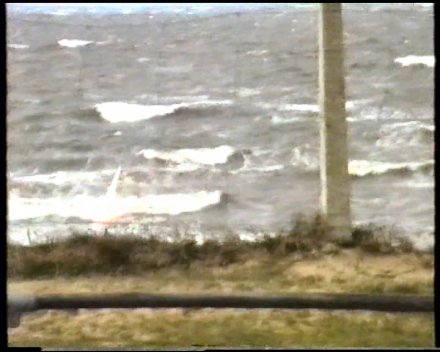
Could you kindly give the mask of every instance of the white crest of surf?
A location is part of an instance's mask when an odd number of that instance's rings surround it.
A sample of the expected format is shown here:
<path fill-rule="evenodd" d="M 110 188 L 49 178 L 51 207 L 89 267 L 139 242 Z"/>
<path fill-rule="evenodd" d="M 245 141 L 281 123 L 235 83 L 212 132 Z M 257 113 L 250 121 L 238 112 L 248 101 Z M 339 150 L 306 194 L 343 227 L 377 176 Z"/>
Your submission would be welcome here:
<path fill-rule="evenodd" d="M 230 146 L 225 145 L 214 148 L 183 149 L 179 149 L 171 151 L 157 151 L 153 149 L 145 149 L 138 152 L 137 155 L 141 155 L 147 159 L 153 159 L 157 158 L 183 164 L 187 163 L 209 165 L 223 164 L 227 162 L 229 157 L 233 155 L 236 150 Z"/>
<path fill-rule="evenodd" d="M 253 96 L 257 95 L 261 93 L 261 90 L 259 89 L 253 88 L 249 88 L 243 87 L 238 90 L 238 94 L 240 97 L 244 97 Z"/>
<path fill-rule="evenodd" d="M 205 100 L 207 101 L 202 101 L 179 103 L 164 105 L 144 105 L 132 103 L 120 102 L 107 102 L 96 104 L 94 108 L 98 111 L 102 118 L 112 123 L 125 122 L 133 122 L 150 119 L 156 117 L 168 115 L 176 111 L 180 108 L 187 107 L 206 107 L 220 105 L 227 105 L 231 104 L 231 100 Z"/>
<path fill-rule="evenodd" d="M 290 111 L 307 112 L 319 113 L 319 108 L 317 105 L 311 104 L 283 104 L 278 107 L 278 110 L 283 111 Z"/>
<path fill-rule="evenodd" d="M 23 44 L 17 44 L 11 43 L 13 44 L 8 44 L 7 47 L 15 49 L 25 49 L 29 48 L 29 45 Z"/>
<path fill-rule="evenodd" d="M 420 132 L 428 131 L 430 132 L 434 132 L 435 126 L 420 122 L 421 121 L 410 121 L 406 122 L 400 122 L 387 124 L 381 127 L 379 131 L 380 138 L 375 142 L 376 146 L 387 147 L 398 147 L 403 144 L 410 145 L 420 145 L 420 143 L 423 143 Z"/>
<path fill-rule="evenodd" d="M 425 181 L 427 182 L 421 181 L 409 181 L 407 182 L 401 183 L 397 185 L 397 187 L 401 188 L 405 188 L 424 189 L 434 189 L 435 185 L 434 181 Z"/>
<path fill-rule="evenodd" d="M 82 40 L 74 39 L 61 39 L 63 40 L 59 40 L 58 43 L 59 45 L 64 47 L 73 48 L 85 46 L 89 44 L 93 43 L 93 41 Z"/>
<path fill-rule="evenodd" d="M 91 181 L 103 176 L 105 177 L 114 173 L 114 170 L 110 169 L 98 171 L 82 171 L 78 172 L 72 171 L 58 171 L 53 173 L 47 174 L 43 174 L 20 176 L 15 176 L 11 177 L 14 182 L 27 183 L 40 183 L 47 184 L 62 185 L 68 182 L 74 183 Z"/>
<path fill-rule="evenodd" d="M 373 161 L 363 160 L 350 160 L 348 167 L 350 175 L 358 176 L 375 175 L 379 175 L 384 174 L 391 171 L 402 170 L 407 169 L 412 171 L 416 171 L 425 166 L 434 165 L 434 161 L 430 160 L 421 162 L 402 162 L 398 163 L 386 162 Z"/>
<path fill-rule="evenodd" d="M 111 183 L 105 195 L 98 197 L 94 197 L 86 195 L 79 195 L 69 199 L 59 198 L 40 199 L 30 198 L 24 198 L 12 193 L 9 197 L 8 202 L 8 220 L 21 220 L 52 215 L 57 215 L 63 217 L 77 217 L 90 220 L 97 222 L 111 222 L 116 219 L 125 215 L 139 213 L 153 214 L 156 215 L 160 214 L 177 215 L 183 213 L 199 211 L 204 208 L 221 202 L 222 191 L 200 191 L 195 193 L 183 194 L 167 194 L 149 195 L 142 197 L 122 197 L 117 194 L 117 188 L 121 173 L 121 166 L 119 166 L 114 175 Z"/>
<path fill-rule="evenodd" d="M 286 103 L 282 104 L 264 103 L 257 103 L 256 106 L 266 109 L 274 109 L 285 112 L 287 111 L 291 111 L 307 113 L 319 113 L 320 110 L 318 104 L 290 104 Z M 357 103 L 353 101 L 347 101 L 345 105 L 346 109 L 352 109 Z"/>
<path fill-rule="evenodd" d="M 381 175 L 392 171 L 405 170 L 416 171 L 427 166 L 434 165 L 434 160 L 429 160 L 418 162 L 402 162 L 398 163 L 367 160 L 350 160 L 348 164 L 349 175 L 362 177 L 368 175 Z M 294 148 L 291 160 L 292 164 L 308 171 L 319 171 L 320 165 L 319 156 L 306 146 L 303 146 Z"/>
<path fill-rule="evenodd" d="M 272 123 L 276 125 L 283 124 L 288 124 L 304 120 L 298 117 L 283 118 L 277 115 L 273 115 L 271 119 Z"/>
<path fill-rule="evenodd" d="M 435 125 L 434 125 L 423 123 L 419 121 L 407 121 L 409 122 L 404 122 L 392 123 L 394 124 L 384 126 L 385 129 L 388 128 L 392 129 L 397 127 L 400 128 L 400 127 L 407 128 L 416 127 L 414 128 L 422 129 L 434 132 L 435 130 Z"/>
<path fill-rule="evenodd" d="M 96 109 L 104 119 L 112 123 L 125 122 L 134 122 L 149 119 L 153 117 L 167 115 L 172 113 L 184 105 L 180 104 L 162 105 L 147 105 L 135 104 L 120 102 L 108 102 L 104 103 L 95 104 Z"/>
<path fill-rule="evenodd" d="M 67 199 L 56 198 L 46 199 L 24 198 L 11 194 L 8 200 L 8 219 L 11 221 L 29 219 L 51 215 L 55 215 L 63 217 L 77 217 L 98 222 L 109 222 L 119 217 L 130 214 L 143 213 L 157 215 L 177 215 L 183 213 L 199 211 L 206 207 L 221 203 L 221 191 L 201 191 L 199 192 L 184 194 L 167 194 L 149 195 L 142 197 L 137 197 L 133 196 L 127 197 L 114 196 L 110 203 L 107 196 L 99 197 L 95 197 L 83 195 Z"/>
<path fill-rule="evenodd" d="M 72 12 L 70 11 L 61 10 L 57 10 L 53 12 L 48 13 L 51 15 L 60 16 L 67 16 L 72 14 Z"/>
<path fill-rule="evenodd" d="M 307 143 L 306 145 L 302 146 L 295 147 L 292 151 L 291 164 L 292 164 L 308 171 L 314 171 L 319 170 L 319 158 L 315 150 L 311 148 Z"/>
<path fill-rule="evenodd" d="M 165 168 L 165 170 L 169 172 L 180 173 L 186 173 L 193 172 L 199 169 L 200 167 L 201 166 L 196 164 L 190 163 L 182 163 L 184 164 L 179 164 Z"/>
<path fill-rule="evenodd" d="M 252 51 L 247 51 L 245 55 L 262 56 L 267 54 L 268 52 L 268 50 L 250 50 Z"/>
<path fill-rule="evenodd" d="M 434 67 L 435 63 L 435 57 L 432 55 L 421 56 L 413 55 L 409 55 L 405 57 L 400 57 L 395 59 L 394 62 L 400 64 L 404 67 L 412 65 L 424 65 L 430 67 Z"/>
<path fill-rule="evenodd" d="M 264 173 L 278 171 L 283 170 L 285 166 L 280 164 L 275 165 L 263 166 L 250 166 L 245 164 L 243 167 L 237 170 L 230 171 L 231 174 L 238 174 L 252 172 L 262 172 Z"/>

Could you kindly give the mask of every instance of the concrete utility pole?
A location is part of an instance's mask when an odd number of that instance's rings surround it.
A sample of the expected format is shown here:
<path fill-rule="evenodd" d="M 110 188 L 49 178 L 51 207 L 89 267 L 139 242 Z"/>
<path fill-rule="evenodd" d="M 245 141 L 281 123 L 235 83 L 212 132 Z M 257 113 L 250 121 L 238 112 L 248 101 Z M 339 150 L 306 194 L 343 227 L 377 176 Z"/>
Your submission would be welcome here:
<path fill-rule="evenodd" d="M 330 228 L 331 237 L 336 240 L 347 240 L 351 238 L 350 181 L 348 170 L 348 144 L 345 102 L 344 64 L 343 41 L 343 31 L 341 3 L 321 3 L 319 17 L 319 97 L 320 119 L 320 131 L 321 145 L 320 150 L 321 212 Z"/>

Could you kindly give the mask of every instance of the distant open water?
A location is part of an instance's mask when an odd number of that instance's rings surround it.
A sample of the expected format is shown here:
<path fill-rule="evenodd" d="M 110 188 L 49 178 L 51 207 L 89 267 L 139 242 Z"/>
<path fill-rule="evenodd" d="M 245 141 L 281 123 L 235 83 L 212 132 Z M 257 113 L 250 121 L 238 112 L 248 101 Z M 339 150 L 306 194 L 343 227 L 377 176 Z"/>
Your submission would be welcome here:
<path fill-rule="evenodd" d="M 8 238 L 13 241 L 28 242 L 28 228 L 32 242 L 67 234 L 75 230 L 102 231 L 105 226 L 115 231 L 154 232 L 172 239 L 175 227 L 209 237 L 223 235 L 233 230 L 252 239 L 261 231 L 272 233 L 288 225 L 293 215 L 301 213 L 311 215 L 319 209 L 319 134 L 317 98 L 317 6 L 260 5 L 243 7 L 198 6 L 106 8 L 21 8 L 8 4 Z M 358 6 L 354 4 L 344 9 L 346 60 L 346 85 L 350 151 L 349 171 L 352 176 L 352 206 L 355 223 L 373 222 L 386 225 L 399 225 L 420 247 L 432 245 L 434 220 L 433 19 L 432 6 Z"/>

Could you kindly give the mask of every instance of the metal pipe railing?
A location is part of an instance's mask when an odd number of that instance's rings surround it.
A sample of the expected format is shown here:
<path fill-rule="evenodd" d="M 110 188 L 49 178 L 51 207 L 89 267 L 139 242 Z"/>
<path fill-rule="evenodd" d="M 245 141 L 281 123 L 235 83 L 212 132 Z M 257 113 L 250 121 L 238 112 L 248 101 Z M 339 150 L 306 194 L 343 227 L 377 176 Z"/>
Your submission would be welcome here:
<path fill-rule="evenodd" d="M 65 309 L 69 310 L 82 309 L 104 309 L 169 308 L 210 308 L 223 309 L 227 308 L 246 309 L 314 309 L 337 310 L 362 310 L 403 313 L 429 313 L 434 312 L 434 298 L 430 296 L 393 295 L 389 296 L 381 295 L 351 294 L 309 294 L 282 296 L 269 296 L 195 295 L 170 295 L 148 294 L 114 294 L 110 295 L 51 296 L 8 296 L 8 326 L 14 327 L 19 325 L 21 314 L 39 310 L 50 310 Z"/>

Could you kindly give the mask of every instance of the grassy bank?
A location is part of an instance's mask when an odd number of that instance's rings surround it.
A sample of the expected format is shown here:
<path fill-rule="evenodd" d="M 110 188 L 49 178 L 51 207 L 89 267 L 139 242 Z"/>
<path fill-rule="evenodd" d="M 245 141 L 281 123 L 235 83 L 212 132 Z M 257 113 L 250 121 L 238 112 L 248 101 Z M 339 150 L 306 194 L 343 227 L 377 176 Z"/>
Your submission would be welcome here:
<path fill-rule="evenodd" d="M 238 236 L 230 235 L 221 241 L 209 240 L 199 245 L 195 240 L 186 238 L 172 243 L 154 237 L 123 235 L 125 236 L 76 234 L 60 240 L 31 246 L 8 245 L 8 278 L 26 278 L 72 276 L 95 274 L 142 274 L 166 268 L 182 267 L 187 269 L 199 266 L 222 267 L 267 255 L 276 258 L 288 257 L 301 258 L 314 258 L 329 254 L 333 254 L 347 248 L 355 248 L 366 254 L 382 254 L 386 255 L 414 251 L 409 243 L 388 229 L 371 225 L 354 228 L 352 239 L 343 243 L 334 243 L 328 240 L 328 229 L 318 216 L 312 219 L 298 218 L 289 230 L 283 231 L 275 236 L 267 235 L 253 242 L 240 240 Z M 181 237 L 186 237 L 179 234 L 175 234 Z"/>
<path fill-rule="evenodd" d="M 213 241 L 199 245 L 189 240 L 173 243 L 150 239 L 85 236 L 78 235 L 59 242 L 31 247 L 10 246 L 8 250 L 8 293 L 60 294 L 141 292 L 146 293 L 279 294 L 317 292 L 336 292 L 381 294 L 388 293 L 433 295 L 433 255 L 414 252 L 406 242 L 391 244 L 389 235 L 372 226 L 354 229 L 354 241 L 340 245 L 328 242 L 325 227 L 317 218 L 312 221 L 300 220 L 288 231 L 274 238 L 267 237 L 252 243 L 241 241 L 232 237 L 220 243 Z M 9 331 L 9 344 L 15 346 L 76 347 L 163 347 L 200 345 L 227 346 L 318 347 L 400 347 L 433 346 L 434 320 L 431 314 L 394 314 L 359 312 L 294 311 L 274 310 L 142 310 L 111 310 L 68 312 L 39 312 L 25 316 L 20 327 Z"/>

